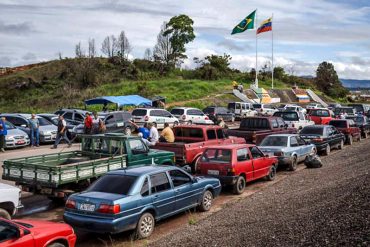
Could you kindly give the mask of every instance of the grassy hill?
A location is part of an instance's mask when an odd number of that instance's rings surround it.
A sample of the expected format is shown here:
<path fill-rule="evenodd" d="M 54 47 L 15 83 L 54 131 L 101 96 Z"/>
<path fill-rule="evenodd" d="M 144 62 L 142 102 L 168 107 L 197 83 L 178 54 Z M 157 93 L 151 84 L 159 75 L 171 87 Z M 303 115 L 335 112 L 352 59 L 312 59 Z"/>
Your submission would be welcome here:
<path fill-rule="evenodd" d="M 88 60 L 68 59 L 51 61 L 27 70 L 0 77 L 0 112 L 42 112 L 53 111 L 62 107 L 84 107 L 83 100 L 99 96 L 138 94 L 148 98 L 158 95 L 166 97 L 168 105 L 178 105 L 190 106 L 202 108 L 211 104 L 223 105 L 230 101 L 238 100 L 232 95 L 224 93 L 232 90 L 231 81 L 236 80 L 243 83 L 245 88 L 249 87 L 251 80 L 247 79 L 243 73 L 234 74 L 227 79 L 207 80 L 195 79 L 188 75 L 194 71 L 171 71 L 161 75 L 158 71 L 164 69 L 152 64 L 133 63 L 125 64 L 116 63 L 103 58 L 96 58 L 92 62 Z M 275 80 L 275 88 L 287 88 L 291 87 L 279 80 Z M 260 80 L 260 85 L 267 89 L 272 85 L 270 80 Z"/>

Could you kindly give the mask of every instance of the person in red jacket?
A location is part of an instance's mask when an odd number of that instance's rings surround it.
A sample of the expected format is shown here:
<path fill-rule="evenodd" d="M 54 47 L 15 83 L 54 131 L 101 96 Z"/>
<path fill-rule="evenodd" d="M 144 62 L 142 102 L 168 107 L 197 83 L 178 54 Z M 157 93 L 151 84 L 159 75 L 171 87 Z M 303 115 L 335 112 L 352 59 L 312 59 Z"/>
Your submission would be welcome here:
<path fill-rule="evenodd" d="M 86 113 L 86 116 L 84 120 L 84 134 L 91 134 L 92 130 L 93 119 L 92 118 L 89 113 Z"/>

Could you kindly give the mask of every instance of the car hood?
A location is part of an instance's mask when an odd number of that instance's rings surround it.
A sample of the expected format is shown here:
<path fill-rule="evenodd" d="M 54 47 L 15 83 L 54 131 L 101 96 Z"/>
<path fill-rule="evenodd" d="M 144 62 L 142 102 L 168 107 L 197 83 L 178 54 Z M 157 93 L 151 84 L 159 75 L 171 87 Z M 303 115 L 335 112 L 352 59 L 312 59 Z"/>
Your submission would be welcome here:
<path fill-rule="evenodd" d="M 57 126 L 53 125 L 47 125 L 43 126 L 41 126 L 40 125 L 39 130 L 45 132 L 57 131 Z"/>
<path fill-rule="evenodd" d="M 14 129 L 8 129 L 7 132 L 7 136 L 23 136 L 27 137 L 28 135 L 27 133 L 22 130 L 16 128 Z"/>
<path fill-rule="evenodd" d="M 21 191 L 20 190 L 20 189 L 14 186 L 8 185 L 9 184 L 0 183 L 0 190 L 7 190 L 12 189 Z"/>
<path fill-rule="evenodd" d="M 61 233 L 66 236 L 72 234 L 73 232 L 72 227 L 66 224 L 47 221 L 35 220 L 15 220 L 16 223 L 23 223 L 33 226 L 30 228 L 25 227 L 21 224 L 24 228 L 30 230 L 35 238 L 40 238 L 47 237 L 54 233 Z"/>

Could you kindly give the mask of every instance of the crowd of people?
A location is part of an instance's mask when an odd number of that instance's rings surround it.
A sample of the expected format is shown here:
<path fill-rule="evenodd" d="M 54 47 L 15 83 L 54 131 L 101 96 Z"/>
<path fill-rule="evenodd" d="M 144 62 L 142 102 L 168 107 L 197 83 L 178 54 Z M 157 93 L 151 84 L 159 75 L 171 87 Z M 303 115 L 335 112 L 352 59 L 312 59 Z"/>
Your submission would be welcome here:
<path fill-rule="evenodd" d="M 149 146 L 155 146 L 157 142 L 164 142 L 173 143 L 175 140 L 174 133 L 168 123 L 164 123 L 164 128 L 161 133 L 160 136 L 155 124 L 151 123 L 145 123 L 142 128 L 133 122 L 130 122 L 136 129 L 138 133 L 138 136 L 142 138 L 143 142 Z"/>

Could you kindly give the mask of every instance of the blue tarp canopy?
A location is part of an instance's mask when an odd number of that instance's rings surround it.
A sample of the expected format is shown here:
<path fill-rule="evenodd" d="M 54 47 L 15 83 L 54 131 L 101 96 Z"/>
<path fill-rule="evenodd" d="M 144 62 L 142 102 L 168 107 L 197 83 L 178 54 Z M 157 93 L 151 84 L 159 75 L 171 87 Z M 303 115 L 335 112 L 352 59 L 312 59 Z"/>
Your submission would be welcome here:
<path fill-rule="evenodd" d="M 138 106 L 143 105 L 150 106 L 152 105 L 152 101 L 138 95 L 129 95 L 125 96 L 104 96 L 91 99 L 85 100 L 85 104 L 87 105 L 102 104 L 107 104 L 112 103 L 117 105 L 117 107 L 128 106 Z"/>

